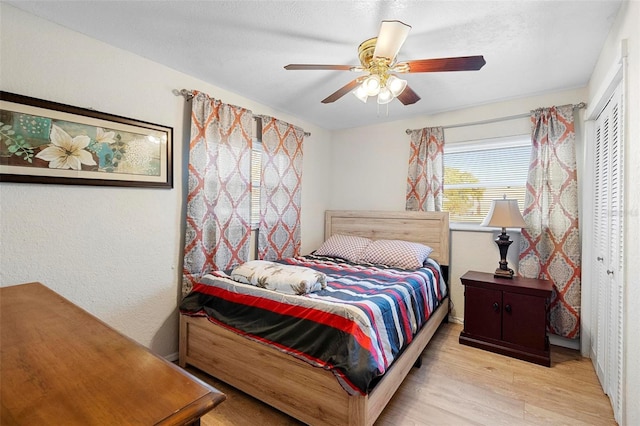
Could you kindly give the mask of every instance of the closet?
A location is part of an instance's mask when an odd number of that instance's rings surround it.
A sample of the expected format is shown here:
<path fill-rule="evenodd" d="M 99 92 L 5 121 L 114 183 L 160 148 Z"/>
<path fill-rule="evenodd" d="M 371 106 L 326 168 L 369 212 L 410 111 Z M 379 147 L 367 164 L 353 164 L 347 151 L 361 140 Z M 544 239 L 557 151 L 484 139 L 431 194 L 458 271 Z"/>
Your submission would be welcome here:
<path fill-rule="evenodd" d="M 610 398 L 616 420 L 620 423 L 622 411 L 623 357 L 623 246 L 624 237 L 623 228 L 623 116 L 622 84 L 620 82 L 595 121 L 593 155 L 593 213 L 591 226 L 593 238 L 593 258 L 590 263 L 592 280 L 591 301 L 594 328 L 591 340 L 591 358 L 604 391 Z"/>

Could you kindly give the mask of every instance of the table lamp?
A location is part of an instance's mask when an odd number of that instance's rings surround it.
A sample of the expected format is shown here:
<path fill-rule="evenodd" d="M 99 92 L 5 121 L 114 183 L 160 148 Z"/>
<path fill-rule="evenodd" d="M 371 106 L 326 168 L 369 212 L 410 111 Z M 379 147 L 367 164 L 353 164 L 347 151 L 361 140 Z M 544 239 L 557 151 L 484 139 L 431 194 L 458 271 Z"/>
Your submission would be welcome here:
<path fill-rule="evenodd" d="M 507 256 L 508 249 L 512 242 L 506 232 L 506 228 L 521 228 L 526 226 L 525 222 L 518 208 L 517 200 L 513 199 L 506 199 L 506 195 L 503 199 L 493 200 L 489 211 L 481 226 L 502 228 L 502 232 L 495 241 L 498 246 L 501 258 L 498 267 L 494 273 L 494 277 L 512 279 L 514 271 L 508 267 Z"/>

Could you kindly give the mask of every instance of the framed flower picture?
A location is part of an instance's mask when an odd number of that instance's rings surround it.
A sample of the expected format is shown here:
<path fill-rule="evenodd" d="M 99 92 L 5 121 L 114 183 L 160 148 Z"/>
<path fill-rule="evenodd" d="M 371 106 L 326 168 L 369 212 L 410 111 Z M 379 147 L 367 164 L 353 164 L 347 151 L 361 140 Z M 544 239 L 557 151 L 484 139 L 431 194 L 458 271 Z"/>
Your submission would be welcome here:
<path fill-rule="evenodd" d="M 41 183 L 172 188 L 172 128 L 95 111 L 0 91 L 0 181 Z"/>

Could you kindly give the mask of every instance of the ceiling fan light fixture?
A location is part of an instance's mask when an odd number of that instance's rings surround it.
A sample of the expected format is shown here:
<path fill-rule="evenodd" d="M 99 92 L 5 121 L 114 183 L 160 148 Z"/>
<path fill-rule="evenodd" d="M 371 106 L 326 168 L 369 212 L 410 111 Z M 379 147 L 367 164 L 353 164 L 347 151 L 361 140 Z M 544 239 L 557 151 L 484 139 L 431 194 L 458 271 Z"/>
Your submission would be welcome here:
<path fill-rule="evenodd" d="M 378 104 L 385 104 L 396 98 L 405 106 L 414 104 L 421 99 L 407 84 L 406 80 L 400 79 L 396 74 L 413 73 L 424 73 L 458 71 L 478 71 L 487 63 L 482 55 L 441 58 L 421 59 L 397 62 L 397 56 L 409 33 L 411 26 L 396 20 L 383 20 L 378 35 L 362 42 L 358 47 L 358 57 L 361 65 L 291 64 L 285 66 L 285 70 L 326 70 L 360 72 L 364 74 L 352 80 L 321 101 L 324 104 L 332 103 L 351 92 L 366 104 L 369 96 L 376 96 Z"/>
<path fill-rule="evenodd" d="M 368 96 L 376 96 L 380 92 L 381 86 L 380 75 L 372 74 L 364 80 L 363 85 L 365 89 Z"/>
<path fill-rule="evenodd" d="M 366 89 L 364 86 L 364 84 L 360 84 L 352 93 L 360 100 L 364 103 L 366 103 L 369 96 L 367 93 Z"/>
<path fill-rule="evenodd" d="M 380 104 L 386 104 L 390 102 L 394 99 L 394 95 L 392 93 L 387 87 L 383 87 L 380 91 L 377 97 L 377 103 Z"/>
<path fill-rule="evenodd" d="M 394 97 L 398 96 L 403 92 L 407 85 L 407 81 L 399 78 L 394 75 L 390 75 L 387 80 L 386 86 L 390 91 Z"/>

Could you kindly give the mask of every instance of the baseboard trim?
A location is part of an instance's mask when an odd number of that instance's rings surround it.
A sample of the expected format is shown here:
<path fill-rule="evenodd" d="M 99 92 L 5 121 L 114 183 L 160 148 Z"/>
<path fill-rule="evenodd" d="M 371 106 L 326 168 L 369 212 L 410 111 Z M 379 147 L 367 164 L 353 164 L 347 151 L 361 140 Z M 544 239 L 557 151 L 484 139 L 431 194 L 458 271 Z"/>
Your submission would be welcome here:
<path fill-rule="evenodd" d="M 550 344 L 552 345 L 559 346 L 580 351 L 580 339 L 569 339 L 559 336 L 552 334 L 548 334 Z"/>
<path fill-rule="evenodd" d="M 449 322 L 454 323 L 460 324 L 464 324 L 464 320 L 460 318 L 456 317 L 450 315 L 448 318 Z"/>
<path fill-rule="evenodd" d="M 165 359 L 171 362 L 175 362 L 177 361 L 179 357 L 178 352 L 177 352 L 164 356 Z"/>

